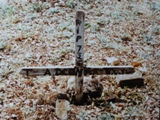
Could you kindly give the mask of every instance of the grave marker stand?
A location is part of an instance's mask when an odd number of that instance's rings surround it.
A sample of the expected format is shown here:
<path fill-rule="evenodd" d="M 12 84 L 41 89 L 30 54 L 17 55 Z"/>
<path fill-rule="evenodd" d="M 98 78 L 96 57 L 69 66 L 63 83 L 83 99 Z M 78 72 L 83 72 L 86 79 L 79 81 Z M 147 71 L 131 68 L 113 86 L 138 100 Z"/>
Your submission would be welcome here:
<path fill-rule="evenodd" d="M 134 68 L 131 66 L 89 66 L 85 67 L 83 61 L 84 63 L 84 17 L 85 15 L 83 11 L 77 11 L 76 13 L 76 17 L 75 21 L 76 25 L 76 31 L 75 29 L 76 34 L 75 45 L 75 67 L 71 66 L 65 67 L 61 66 L 53 67 L 23 67 L 21 71 L 20 70 L 20 74 L 30 76 L 43 76 L 48 75 L 52 76 L 59 75 L 75 75 L 75 84 L 76 102 L 77 104 L 81 104 L 81 102 L 83 98 L 83 81 L 84 75 L 103 75 L 122 74 L 129 74 L 134 73 Z"/>

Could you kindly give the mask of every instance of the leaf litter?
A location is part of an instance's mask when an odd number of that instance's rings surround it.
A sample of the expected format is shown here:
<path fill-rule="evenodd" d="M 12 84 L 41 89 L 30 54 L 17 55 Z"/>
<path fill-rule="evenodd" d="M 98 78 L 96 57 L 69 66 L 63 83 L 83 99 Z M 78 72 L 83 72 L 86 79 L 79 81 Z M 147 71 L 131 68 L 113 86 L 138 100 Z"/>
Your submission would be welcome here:
<path fill-rule="evenodd" d="M 159 29 L 160 23 L 159 17 L 160 12 L 159 7 L 160 3 L 158 0 L 144 1 L 128 1 L 90 0 L 83 1 L 65 0 L 50 1 L 26 0 L 22 1 L 14 0 L 8 3 L 3 1 L 3 3 L 0 7 L 0 90 L 0 119 L 16 119 L 20 120 L 29 119 L 46 119 L 44 120 L 59 119 L 55 112 L 56 94 L 59 92 L 64 92 L 67 88 L 67 81 L 69 77 L 63 77 L 59 76 L 54 78 L 46 76 L 42 78 L 38 77 L 34 78 L 28 77 L 24 77 L 19 74 L 20 69 L 25 66 L 54 66 L 61 65 L 63 66 L 74 65 L 74 29 L 75 11 L 80 9 L 84 11 L 86 15 L 85 24 L 85 58 L 86 65 L 111 65 L 107 62 L 106 57 L 113 57 L 118 58 L 118 65 L 134 65 L 137 71 L 140 71 L 145 80 L 145 86 L 140 88 L 121 88 L 117 86 L 115 75 L 109 76 L 100 76 L 96 78 L 103 84 L 104 90 L 101 98 L 104 102 L 110 99 L 111 101 L 102 103 L 98 107 L 94 100 L 91 105 L 77 106 L 70 104 L 70 109 L 67 114 L 69 119 L 73 120 L 78 119 L 100 119 L 98 120 L 109 119 L 159 119 L 160 99 L 159 95 L 160 91 L 160 68 L 159 57 L 160 44 L 159 39 L 160 33 Z M 121 102 L 113 101 L 113 99 L 120 99 L 126 102 Z"/>

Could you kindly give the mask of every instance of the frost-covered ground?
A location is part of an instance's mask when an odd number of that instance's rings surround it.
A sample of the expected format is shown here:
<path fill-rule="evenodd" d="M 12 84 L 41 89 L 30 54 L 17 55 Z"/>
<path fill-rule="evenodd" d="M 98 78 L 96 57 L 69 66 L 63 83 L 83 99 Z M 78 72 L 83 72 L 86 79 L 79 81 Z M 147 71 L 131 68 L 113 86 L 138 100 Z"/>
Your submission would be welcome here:
<path fill-rule="evenodd" d="M 48 77 L 27 78 L 20 75 L 19 74 L 20 69 L 25 66 L 53 66 L 60 65 L 67 66 L 74 65 L 74 42 L 75 38 L 74 34 L 75 30 L 75 14 L 76 10 L 82 10 L 86 13 L 85 20 L 85 59 L 86 65 L 97 65 L 95 66 L 112 65 L 107 62 L 106 57 L 115 57 L 119 60 L 118 65 L 130 65 L 134 62 L 138 64 L 135 69 L 141 73 L 145 79 L 145 86 L 141 88 L 135 88 L 131 89 L 118 87 L 115 81 L 115 76 L 100 76 L 97 78 L 103 84 L 104 88 L 103 95 L 101 99 L 105 100 L 114 98 L 124 100 L 127 102 L 119 102 L 101 103 L 104 105 L 95 106 L 94 104 L 90 105 L 78 106 L 71 104 L 68 113 L 68 119 L 85 119 L 89 120 L 98 119 L 129 119 L 158 120 L 159 117 L 160 99 L 159 95 L 160 91 L 160 12 L 160 4 L 159 0 L 133 0 L 129 1 L 123 0 L 103 0 L 96 0 L 95 2 L 87 0 L 80 2 L 72 0 L 58 1 L 47 1 L 51 3 L 33 2 L 23 2 L 19 1 L 17 2 L 11 1 L 7 4 L 0 5 L 0 119 L 35 120 L 42 119 L 47 120 L 58 119 L 55 114 L 55 93 L 66 90 L 68 77 L 58 77 L 54 78 Z"/>
<path fill-rule="evenodd" d="M 9 2 L 6 0 L 0 0 L 0 4 L 7 4 Z"/>

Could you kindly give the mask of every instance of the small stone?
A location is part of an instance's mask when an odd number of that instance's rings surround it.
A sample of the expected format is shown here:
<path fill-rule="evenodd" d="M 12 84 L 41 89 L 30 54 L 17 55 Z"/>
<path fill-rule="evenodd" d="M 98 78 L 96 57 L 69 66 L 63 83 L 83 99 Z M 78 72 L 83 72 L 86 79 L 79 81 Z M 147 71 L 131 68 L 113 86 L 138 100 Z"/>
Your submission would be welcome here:
<path fill-rule="evenodd" d="M 131 88 L 136 87 L 140 87 L 144 86 L 144 78 L 142 78 L 142 76 L 140 72 L 135 72 L 134 74 L 124 75 L 117 75 L 116 77 L 116 81 L 119 86 L 123 88 L 126 87 Z"/>
<path fill-rule="evenodd" d="M 57 99 L 56 102 L 56 115 L 59 119 L 63 120 L 67 120 L 68 118 L 68 114 L 67 113 L 70 108 L 69 103 L 67 100 L 61 100 Z"/>

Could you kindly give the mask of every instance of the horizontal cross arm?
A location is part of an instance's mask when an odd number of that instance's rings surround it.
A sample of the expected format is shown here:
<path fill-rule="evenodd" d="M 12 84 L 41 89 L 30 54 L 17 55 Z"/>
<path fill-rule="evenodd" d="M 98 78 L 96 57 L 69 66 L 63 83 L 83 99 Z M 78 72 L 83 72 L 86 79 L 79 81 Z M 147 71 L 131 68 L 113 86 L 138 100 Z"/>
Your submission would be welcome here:
<path fill-rule="evenodd" d="M 52 76 L 59 75 L 75 75 L 75 68 L 71 66 L 64 67 L 60 66 L 56 66 L 58 67 L 23 67 L 20 72 L 20 74 L 30 76 L 43 76 L 48 75 Z"/>
<path fill-rule="evenodd" d="M 87 75 L 105 75 L 120 74 L 130 74 L 135 72 L 135 71 L 133 66 L 89 66 L 85 68 L 84 74 Z"/>
<path fill-rule="evenodd" d="M 21 69 L 20 74 L 30 76 L 43 76 L 48 75 L 52 76 L 59 75 L 74 75 L 76 74 L 75 69 L 75 67 L 71 66 L 64 67 L 60 66 L 56 66 L 58 67 L 26 67 L 22 68 L 22 71 Z M 84 75 L 104 75 L 121 74 L 130 74 L 135 72 L 134 69 L 134 67 L 130 66 L 87 66 L 89 67 L 84 67 Z"/>

